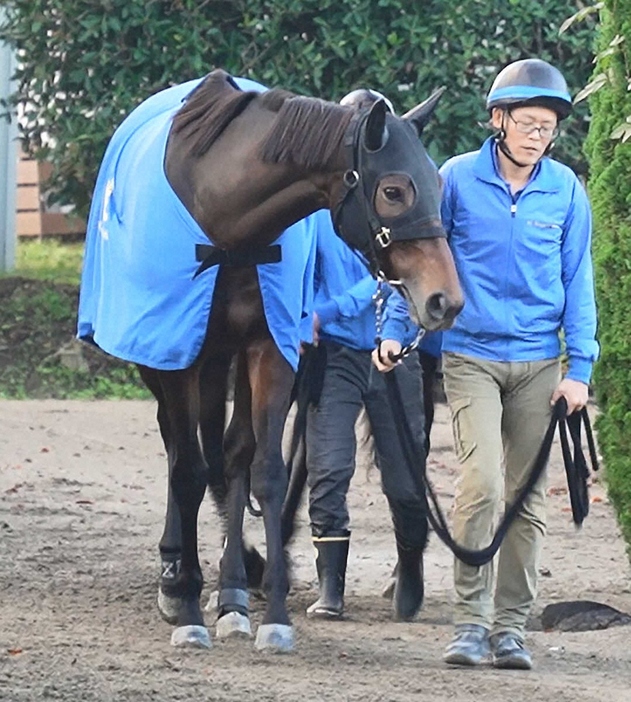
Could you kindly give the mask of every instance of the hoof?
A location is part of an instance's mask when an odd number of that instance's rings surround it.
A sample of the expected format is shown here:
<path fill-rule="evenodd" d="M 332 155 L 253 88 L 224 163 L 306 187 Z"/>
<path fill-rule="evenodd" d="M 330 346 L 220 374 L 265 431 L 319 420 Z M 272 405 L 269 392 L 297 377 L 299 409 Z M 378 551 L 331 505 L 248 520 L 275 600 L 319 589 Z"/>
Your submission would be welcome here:
<path fill-rule="evenodd" d="M 393 614 L 396 621 L 408 622 L 414 620 L 423 605 L 424 593 L 424 576 L 422 547 L 413 548 L 406 550 L 398 545 L 399 558 L 394 572 L 395 580 L 392 602 Z"/>
<path fill-rule="evenodd" d="M 419 612 L 423 604 L 424 594 L 423 582 L 419 581 L 410 583 L 397 579 L 393 594 L 392 605 L 394 620 L 402 622 L 408 622 L 413 621 Z"/>
<path fill-rule="evenodd" d="M 398 561 L 393 570 L 389 579 L 381 591 L 381 595 L 384 599 L 391 600 L 393 599 L 397 579 Z"/>
<path fill-rule="evenodd" d="M 210 649 L 212 644 L 208 630 L 204 626 L 196 625 L 189 625 L 176 628 L 173 632 L 171 638 L 171 644 L 176 647 L 182 648 L 186 647 Z"/>
<path fill-rule="evenodd" d="M 383 588 L 381 594 L 382 598 L 389 600 L 393 599 L 396 582 L 396 578 L 392 577 L 386 584 Z"/>
<path fill-rule="evenodd" d="M 307 617 L 310 619 L 315 619 L 335 621 L 343 619 L 343 612 L 337 609 L 327 608 L 323 606 L 315 606 L 313 605 L 307 609 Z"/>
<path fill-rule="evenodd" d="M 308 618 L 313 619 L 339 620 L 343 618 L 344 606 L 343 600 L 341 598 L 333 602 L 326 603 L 319 599 L 307 608 L 306 613 Z"/>
<path fill-rule="evenodd" d="M 170 624 L 176 624 L 181 602 L 179 598 L 170 597 L 164 594 L 160 588 L 158 594 L 157 603 L 159 611 L 163 619 Z"/>
<path fill-rule="evenodd" d="M 218 619 L 216 625 L 216 635 L 218 639 L 235 638 L 247 638 L 252 636 L 250 621 L 248 617 L 235 611 L 227 613 Z"/>
<path fill-rule="evenodd" d="M 292 625 L 270 624 L 263 624 L 258 627 L 255 645 L 256 650 L 267 651 L 274 653 L 286 653 L 291 652 L 294 648 L 294 631 Z"/>

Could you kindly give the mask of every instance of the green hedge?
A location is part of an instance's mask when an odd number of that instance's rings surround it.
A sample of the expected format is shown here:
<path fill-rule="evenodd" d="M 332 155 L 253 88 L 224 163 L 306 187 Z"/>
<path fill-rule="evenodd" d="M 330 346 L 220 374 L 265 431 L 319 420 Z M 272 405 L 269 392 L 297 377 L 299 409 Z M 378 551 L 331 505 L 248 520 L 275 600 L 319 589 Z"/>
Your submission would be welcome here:
<path fill-rule="evenodd" d="M 595 386 L 601 414 L 597 424 L 599 441 L 605 464 L 609 496 L 616 509 L 627 543 L 631 544 L 631 305 L 631 154 L 631 143 L 610 138 L 612 132 L 631 112 L 631 94 L 628 90 L 631 61 L 631 0 L 607 0 L 602 14 L 597 48 L 603 53 L 618 34 L 626 39 L 615 52 L 602 55 L 597 64 L 596 73 L 607 72 L 610 78 L 606 85 L 590 97 L 593 118 L 586 147 L 591 169 L 589 188 L 594 214 L 594 250 L 601 350 L 601 357 L 595 368 Z"/>
<path fill-rule="evenodd" d="M 4 0 L 8 21 L 0 35 L 17 47 L 20 59 L 17 100 L 24 114 L 22 133 L 31 151 L 54 162 L 53 198 L 86 210 L 99 161 L 112 131 L 133 106 L 158 89 L 202 75 L 216 65 L 270 85 L 335 100 L 356 86 L 376 87 L 390 96 L 399 111 L 408 109 L 440 85 L 449 86 L 428 135 L 434 140 L 429 150 L 439 163 L 451 155 L 478 147 L 486 132 L 477 123 L 484 120 L 483 98 L 496 72 L 510 61 L 535 55 L 561 66 L 574 92 L 588 82 L 593 24 L 584 23 L 570 34 L 558 36 L 558 27 L 582 3 L 557 0 L 463 0 L 457 3 L 432 0 L 412 4 L 406 0 L 205 0 Z M 559 145 L 558 156 L 581 172 L 586 168 L 580 145 L 587 129 L 586 108 L 581 108 Z"/>

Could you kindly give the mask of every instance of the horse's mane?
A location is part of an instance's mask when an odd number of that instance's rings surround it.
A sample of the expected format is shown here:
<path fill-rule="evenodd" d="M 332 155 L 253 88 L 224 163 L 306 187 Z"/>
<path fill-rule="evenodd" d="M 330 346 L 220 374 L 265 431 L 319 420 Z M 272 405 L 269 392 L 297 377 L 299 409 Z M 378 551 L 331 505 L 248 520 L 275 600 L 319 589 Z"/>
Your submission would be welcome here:
<path fill-rule="evenodd" d="M 279 163 L 290 163 L 310 169 L 329 165 L 340 149 L 344 136 L 353 114 L 352 109 L 314 98 L 293 96 L 284 99 L 271 132 L 262 147 L 261 157 L 264 162 Z M 268 95 L 272 99 L 271 91 L 261 96 L 263 105 Z"/>
<path fill-rule="evenodd" d="M 192 155 L 201 156 L 206 153 L 231 121 L 244 111 L 253 99 L 257 97 L 257 92 L 239 90 L 228 74 L 221 70 L 214 70 L 191 93 L 173 119 L 172 133 L 181 133 L 187 140 L 191 140 L 190 145 Z"/>
<path fill-rule="evenodd" d="M 191 154 L 201 156 L 206 153 L 231 121 L 243 112 L 254 99 L 258 99 L 262 107 L 278 114 L 268 137 L 262 145 L 261 156 L 263 161 L 273 163 L 290 163 L 307 168 L 326 167 L 338 152 L 353 113 L 351 109 L 315 98 L 301 97 L 282 89 L 273 89 L 263 93 L 239 90 L 228 74 L 219 69 L 209 74 L 188 97 L 183 106 L 174 117 L 172 133 L 180 133 L 190 141 Z"/>

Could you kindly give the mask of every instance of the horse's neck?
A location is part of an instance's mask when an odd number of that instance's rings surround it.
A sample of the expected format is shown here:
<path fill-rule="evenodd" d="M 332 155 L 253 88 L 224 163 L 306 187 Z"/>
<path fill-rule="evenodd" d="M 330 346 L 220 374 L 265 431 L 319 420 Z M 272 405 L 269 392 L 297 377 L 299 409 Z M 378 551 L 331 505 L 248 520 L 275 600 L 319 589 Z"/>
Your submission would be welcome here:
<path fill-rule="evenodd" d="M 266 245 L 272 242 L 288 227 L 319 209 L 329 206 L 326 199 L 322 197 L 322 193 L 318 192 L 309 181 L 298 180 L 268 196 L 267 198 L 248 210 L 244 210 L 233 232 L 235 239 L 244 243 L 254 237 L 258 245 Z"/>
<path fill-rule="evenodd" d="M 193 160 L 175 143 L 169 149 L 167 160 L 167 172 L 172 186 L 187 208 L 214 244 L 223 248 L 230 248 L 249 244 L 266 245 L 275 239 L 288 227 L 316 210 L 328 207 L 330 202 L 330 187 L 335 178 L 335 174 L 319 171 L 311 173 L 290 164 L 268 164 L 261 161 L 259 154 L 269 128 L 260 118 L 256 120 L 238 119 L 233 123 L 203 157 Z"/>

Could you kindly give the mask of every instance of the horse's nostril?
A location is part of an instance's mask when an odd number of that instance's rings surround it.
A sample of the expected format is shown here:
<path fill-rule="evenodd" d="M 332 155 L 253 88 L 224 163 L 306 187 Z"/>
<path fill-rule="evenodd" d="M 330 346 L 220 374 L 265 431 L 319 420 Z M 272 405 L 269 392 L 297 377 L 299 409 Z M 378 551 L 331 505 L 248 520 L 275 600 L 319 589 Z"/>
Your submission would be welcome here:
<path fill-rule="evenodd" d="M 427 312 L 433 319 L 440 320 L 444 318 L 448 305 L 447 297 L 442 293 L 435 293 L 428 298 L 426 305 Z"/>

